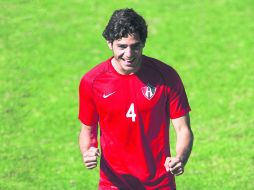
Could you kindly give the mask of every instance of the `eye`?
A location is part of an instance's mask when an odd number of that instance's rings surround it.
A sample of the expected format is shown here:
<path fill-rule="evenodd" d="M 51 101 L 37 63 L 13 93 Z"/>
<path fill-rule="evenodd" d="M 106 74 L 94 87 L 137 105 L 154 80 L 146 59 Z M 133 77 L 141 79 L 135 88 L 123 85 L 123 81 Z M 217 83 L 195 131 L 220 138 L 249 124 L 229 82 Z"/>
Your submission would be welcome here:
<path fill-rule="evenodd" d="M 135 50 L 137 50 L 141 48 L 141 44 L 139 43 L 134 45 L 131 47 Z"/>
<path fill-rule="evenodd" d="M 119 45 L 117 46 L 121 49 L 124 49 L 128 46 L 123 45 Z"/>

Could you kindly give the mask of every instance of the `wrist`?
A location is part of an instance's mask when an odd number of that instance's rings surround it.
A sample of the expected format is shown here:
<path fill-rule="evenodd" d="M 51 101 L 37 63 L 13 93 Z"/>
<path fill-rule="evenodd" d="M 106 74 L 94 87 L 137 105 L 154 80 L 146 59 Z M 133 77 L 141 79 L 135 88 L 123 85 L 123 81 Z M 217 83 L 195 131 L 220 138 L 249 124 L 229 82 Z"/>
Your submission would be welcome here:
<path fill-rule="evenodd" d="M 180 161 L 181 162 L 185 165 L 187 161 L 186 162 L 186 157 L 183 155 L 176 155 L 176 159 L 177 157 Z"/>

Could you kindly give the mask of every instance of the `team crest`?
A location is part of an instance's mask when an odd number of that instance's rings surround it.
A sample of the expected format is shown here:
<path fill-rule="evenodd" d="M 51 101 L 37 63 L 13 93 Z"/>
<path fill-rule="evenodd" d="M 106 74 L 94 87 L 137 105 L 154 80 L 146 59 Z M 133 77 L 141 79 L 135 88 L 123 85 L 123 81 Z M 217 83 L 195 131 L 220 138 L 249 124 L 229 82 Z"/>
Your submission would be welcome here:
<path fill-rule="evenodd" d="M 156 90 L 157 89 L 148 83 L 147 86 L 141 88 L 141 90 L 144 96 L 149 100 L 151 100 L 154 95 L 155 95 Z"/>

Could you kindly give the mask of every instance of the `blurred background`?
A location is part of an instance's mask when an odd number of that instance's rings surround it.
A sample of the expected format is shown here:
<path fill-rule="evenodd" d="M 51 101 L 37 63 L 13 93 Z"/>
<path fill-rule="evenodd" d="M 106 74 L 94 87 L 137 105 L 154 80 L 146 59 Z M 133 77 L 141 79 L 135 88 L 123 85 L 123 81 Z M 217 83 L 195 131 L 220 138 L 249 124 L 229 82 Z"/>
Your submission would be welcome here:
<path fill-rule="evenodd" d="M 78 141 L 78 136 L 80 129 L 80 123 L 77 118 L 78 110 L 78 88 L 81 77 L 90 69 L 107 58 L 112 54 L 101 34 L 113 11 L 120 8 L 133 8 L 147 20 L 149 32 L 144 54 L 161 60 L 174 67 L 180 75 L 184 83 L 192 109 L 191 113 L 192 127 L 195 137 L 193 151 L 184 175 L 176 177 L 178 189 L 189 190 L 219 190 L 240 189 L 249 190 L 254 189 L 254 114 L 253 110 L 254 76 L 254 0 L 205 0 L 201 1 L 195 0 L 148 0 L 144 1 L 132 0 L 127 1 L 107 0 L 65 0 L 61 1 L 47 0 L 14 0 L 8 1 L 0 0 L 0 25 L 0 189 L 7 190 L 59 190 L 78 190 L 82 189 L 91 190 L 97 189 L 97 185 L 99 177 L 99 169 L 89 170 L 85 169 L 79 150 Z M 174 155 L 175 138 L 172 128 L 171 133 L 171 145 Z"/>

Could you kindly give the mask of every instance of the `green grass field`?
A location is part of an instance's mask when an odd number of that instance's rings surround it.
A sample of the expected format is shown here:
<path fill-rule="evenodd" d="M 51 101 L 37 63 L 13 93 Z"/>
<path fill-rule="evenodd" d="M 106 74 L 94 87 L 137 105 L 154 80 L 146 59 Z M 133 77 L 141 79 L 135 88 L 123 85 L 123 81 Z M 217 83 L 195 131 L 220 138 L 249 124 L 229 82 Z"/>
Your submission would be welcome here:
<path fill-rule="evenodd" d="M 181 1 L 177 0 L 142 1 L 132 0 L 128 1 L 104 0 L 43 1 L 15 0 L 7 1 L 1 0 L 0 5 L 0 126 L 0 190 L 96 190 L 99 174 L 98 168 L 91 171 L 85 169 L 79 152 L 78 139 L 80 125 L 77 119 L 78 107 L 78 89 L 79 81 L 83 74 L 100 62 L 108 58 L 111 54 L 101 34 L 113 10 L 120 8 L 131 7 L 144 16 L 149 24 L 149 35 L 144 54 L 160 59 L 174 67 L 179 73 L 183 79 L 192 109 L 191 115 L 193 131 L 195 135 L 195 141 L 193 151 L 184 175 L 177 177 L 178 190 L 254 190 L 254 113 L 253 109 L 254 91 L 254 0 L 206 0 L 202 1 L 194 0 Z M 172 129 L 172 150 L 175 143 Z"/>

